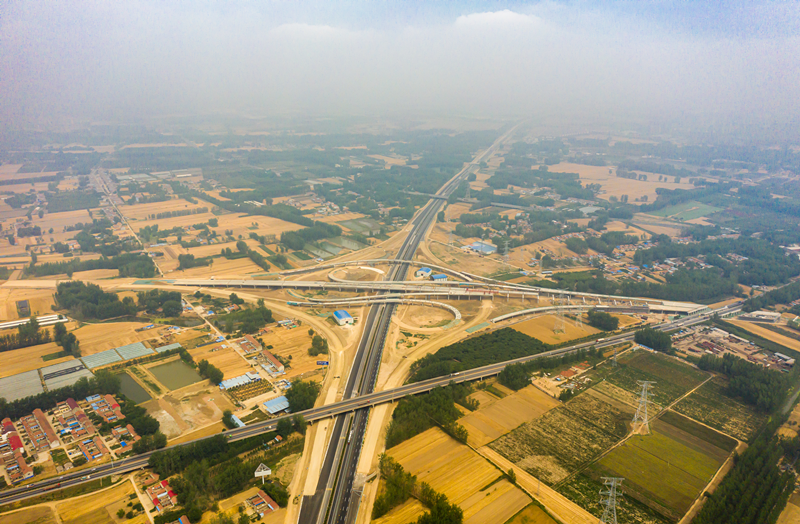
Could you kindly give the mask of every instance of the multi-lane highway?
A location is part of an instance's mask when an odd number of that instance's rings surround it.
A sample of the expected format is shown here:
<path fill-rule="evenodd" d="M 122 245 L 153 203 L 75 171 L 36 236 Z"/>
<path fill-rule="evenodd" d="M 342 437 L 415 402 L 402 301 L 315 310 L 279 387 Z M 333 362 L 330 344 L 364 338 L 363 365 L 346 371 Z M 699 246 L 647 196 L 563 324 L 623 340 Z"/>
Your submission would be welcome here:
<path fill-rule="evenodd" d="M 508 365 L 561 355 L 594 346 L 602 348 L 634 339 L 632 332 L 609 337 L 601 342 L 588 342 L 469 370 L 452 375 L 409 384 L 393 389 L 371 393 L 301 412 L 305 419 L 312 423 L 319 420 L 367 409 L 376 405 L 397 400 L 406 396 L 423 393 L 452 382 L 467 382 L 496 375 Z M 0 494 L 0 505 L 9 503 L 39 495 L 57 489 L 62 489 L 95 479 L 115 474 L 123 474 L 145 467 L 152 452 L 102 465 L 95 468 L 44 480 L 22 487 L 9 490 Z M 239 440 L 259 435 L 274 430 L 282 417 L 225 432 L 230 440 Z M 663 324 L 656 328 L 666 331 L 678 329 L 702 322 L 709 318 L 711 313 L 685 318 Z M 741 309 L 737 306 L 732 305 L 715 311 L 715 314 L 723 315 L 736 312 Z M 338 417 L 344 423 L 343 417 Z"/>
<path fill-rule="evenodd" d="M 336 422 L 326 454 L 315 494 L 303 498 L 299 521 L 303 524 L 343 523 L 354 519 L 360 498 L 360 489 L 353 490 L 354 479 L 368 420 L 369 408 L 357 410 L 352 416 L 339 417 Z M 395 304 L 381 304 L 371 308 L 366 321 L 364 331 L 351 369 L 343 398 L 347 399 L 372 393 L 378 375 L 383 347 L 389 324 L 396 308 Z M 431 199 L 412 220 L 410 231 L 394 259 L 401 261 L 412 260 L 420 241 L 425 237 L 443 203 L 442 199 Z M 437 195 L 447 198 L 469 174 L 475 171 L 481 162 L 487 158 L 513 134 L 515 126 L 499 138 L 485 151 L 479 155 L 439 190 Z M 387 275 L 389 281 L 401 281 L 405 279 L 409 264 L 400 262 L 394 265 Z"/>

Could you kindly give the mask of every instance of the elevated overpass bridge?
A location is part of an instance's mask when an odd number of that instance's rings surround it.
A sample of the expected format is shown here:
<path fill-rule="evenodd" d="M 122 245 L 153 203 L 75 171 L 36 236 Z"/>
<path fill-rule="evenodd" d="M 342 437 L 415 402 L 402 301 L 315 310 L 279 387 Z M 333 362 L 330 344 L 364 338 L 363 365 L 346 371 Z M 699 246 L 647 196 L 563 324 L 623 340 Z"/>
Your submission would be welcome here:
<path fill-rule="evenodd" d="M 340 291 L 360 293 L 386 293 L 407 296 L 431 298 L 435 297 L 442 300 L 457 300 L 507 298 L 538 301 L 543 297 L 565 300 L 567 305 L 600 306 L 604 304 L 616 306 L 640 307 L 647 306 L 651 312 L 671 314 L 693 315 L 707 310 L 707 307 L 691 303 L 677 302 L 588 293 L 537 287 L 479 282 L 394 281 L 338 281 L 334 282 L 289 280 L 224 280 L 212 279 L 191 279 L 171 280 L 166 283 L 176 286 L 216 288 L 261 289 L 296 289 L 324 291 Z"/>

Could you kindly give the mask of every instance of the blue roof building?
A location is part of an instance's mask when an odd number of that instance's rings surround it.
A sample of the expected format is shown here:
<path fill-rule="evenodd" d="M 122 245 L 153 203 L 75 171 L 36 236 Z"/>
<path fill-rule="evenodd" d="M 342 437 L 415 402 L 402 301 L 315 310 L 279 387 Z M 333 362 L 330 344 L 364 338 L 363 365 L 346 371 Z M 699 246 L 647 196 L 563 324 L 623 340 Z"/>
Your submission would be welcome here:
<path fill-rule="evenodd" d="M 264 402 L 264 406 L 267 411 L 271 414 L 276 414 L 286 410 L 289 408 L 289 402 L 286 396 L 281 396 L 274 399 Z"/>
<path fill-rule="evenodd" d="M 431 268 L 426 267 L 422 267 L 415 272 L 415 276 L 424 278 L 430 276 L 432 272 Z"/>
<path fill-rule="evenodd" d="M 353 317 L 345 310 L 338 310 L 333 313 L 333 316 L 338 325 L 342 326 L 343 325 L 353 325 L 354 321 Z"/>
<path fill-rule="evenodd" d="M 448 279 L 447 275 L 445 274 L 436 274 L 431 276 L 431 280 L 434 281 L 447 281 Z"/>
<path fill-rule="evenodd" d="M 471 249 L 482 254 L 492 254 L 498 251 L 496 246 L 490 243 L 480 241 L 476 241 L 469 245 Z"/>

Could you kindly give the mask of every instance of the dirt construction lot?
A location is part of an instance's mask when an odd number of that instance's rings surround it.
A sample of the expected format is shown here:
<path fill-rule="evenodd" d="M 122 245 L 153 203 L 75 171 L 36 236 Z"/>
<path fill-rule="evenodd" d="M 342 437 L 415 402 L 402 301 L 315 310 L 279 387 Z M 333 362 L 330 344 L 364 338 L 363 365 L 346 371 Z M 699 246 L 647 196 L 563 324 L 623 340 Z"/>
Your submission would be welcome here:
<path fill-rule="evenodd" d="M 260 335 L 266 349 L 269 345 L 274 347 L 268 351 L 283 358 L 290 359 L 290 368 L 286 368 L 286 374 L 283 378 L 290 379 L 309 372 L 315 371 L 321 367 L 316 365 L 317 360 L 328 360 L 328 355 L 323 354 L 313 357 L 308 354 L 312 338 L 308 333 L 308 328 L 300 327 L 289 329 L 275 325 L 269 328 L 272 332 Z"/>
<path fill-rule="evenodd" d="M 170 440 L 183 434 L 217 423 L 222 417 L 222 412 L 227 409 L 234 411 L 235 407 L 216 386 L 209 386 L 208 380 L 201 383 L 187 387 L 164 396 L 159 399 L 151 400 L 141 405 L 160 423 L 160 429 Z"/>
<path fill-rule="evenodd" d="M 585 324 L 581 328 L 571 320 L 567 318 L 564 319 L 564 333 L 554 333 L 554 328 L 558 318 L 554 315 L 544 315 L 510 326 L 515 330 L 519 332 L 535 338 L 545 343 L 554 344 L 585 337 L 599 332 L 598 330 Z"/>
<path fill-rule="evenodd" d="M 435 490 L 446 495 L 451 502 L 459 505 L 464 512 L 464 522 L 470 524 L 493 524 L 506 521 L 528 505 L 532 501 L 526 494 L 506 480 L 495 481 L 501 476 L 501 472 L 491 464 L 468 447 L 457 442 L 437 428 L 432 428 L 386 451 L 409 472 L 417 476 L 419 482 L 426 482 Z M 404 524 L 417 518 L 424 510 L 413 498 L 376 522 Z"/>
<path fill-rule="evenodd" d="M 478 448 L 496 439 L 520 425 L 539 416 L 550 409 L 560 404 L 559 402 L 533 386 L 528 386 L 515 393 L 490 404 L 475 411 L 460 419 L 459 423 L 467 429 L 469 433 L 468 443 L 473 447 Z M 479 392 L 487 396 L 491 396 L 485 392 Z"/>

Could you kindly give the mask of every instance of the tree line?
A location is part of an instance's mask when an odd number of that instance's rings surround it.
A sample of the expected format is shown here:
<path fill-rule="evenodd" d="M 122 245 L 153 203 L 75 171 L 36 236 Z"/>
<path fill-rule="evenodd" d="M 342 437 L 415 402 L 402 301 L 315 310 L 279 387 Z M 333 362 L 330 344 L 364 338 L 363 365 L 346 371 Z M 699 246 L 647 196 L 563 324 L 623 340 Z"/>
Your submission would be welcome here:
<path fill-rule="evenodd" d="M 190 215 L 195 214 L 201 214 L 209 212 L 207 207 L 197 207 L 199 208 L 177 210 L 148 215 L 148 220 L 158 220 L 167 218 L 171 218 Z"/>
<path fill-rule="evenodd" d="M 661 352 L 669 353 L 673 352 L 671 336 L 667 333 L 650 327 L 646 327 L 636 331 L 634 335 L 634 341 L 638 344 L 640 344 L 654 350 Z"/>
<path fill-rule="evenodd" d="M 411 367 L 411 382 L 416 382 L 494 363 L 536 354 L 546 351 L 551 348 L 538 340 L 509 328 L 504 328 L 486 334 L 464 340 L 439 349 L 436 353 L 430 354 L 413 363 Z"/>
<path fill-rule="evenodd" d="M 37 264 L 32 261 L 30 265 L 26 266 L 23 271 L 25 275 L 37 277 L 66 274 L 70 277 L 76 272 L 100 269 L 118 269 L 120 277 L 152 278 L 155 274 L 155 266 L 152 260 L 148 255 L 139 253 L 126 253 L 109 258 L 105 256 L 99 259 L 89 260 L 82 260 L 78 258 L 62 262 L 50 262 Z"/>
<path fill-rule="evenodd" d="M 386 433 L 386 447 L 390 448 L 434 426 L 439 427 L 459 442 L 466 443 L 468 435 L 467 430 L 456 422 L 462 415 L 454 403 L 471 406 L 474 410 L 478 405 L 468 403 L 466 397 L 471 393 L 471 388 L 467 385 L 450 383 L 447 387 L 437 388 L 425 394 L 402 398 L 394 412 Z"/>
<path fill-rule="evenodd" d="M 61 308 L 69 310 L 72 316 L 81 319 L 96 319 L 100 320 L 119 317 L 136 315 L 138 309 L 132 297 L 125 297 L 120 301 L 117 293 L 106 292 L 96 284 L 87 284 L 81 281 L 71 281 L 58 283 L 55 299 L 57 304 Z"/>
<path fill-rule="evenodd" d="M 41 329 L 36 318 L 32 316 L 28 323 L 18 326 L 16 333 L 12 332 L 6 335 L 0 336 L 0 352 L 22 348 L 46 343 L 51 341 L 51 335 L 49 329 Z M 56 326 L 63 325 L 61 324 L 56 324 Z"/>
<path fill-rule="evenodd" d="M 784 508 L 795 487 L 795 475 L 789 471 L 781 472 L 778 465 L 784 452 L 780 440 L 774 433 L 786 417 L 771 421 L 767 426 L 742 454 L 736 457 L 733 468 L 724 478 L 713 494 L 707 494 L 704 505 L 692 522 L 696 524 L 775 524 Z"/>
<path fill-rule="evenodd" d="M 782 405 L 785 400 L 792 379 L 791 375 L 768 369 L 752 363 L 728 353 L 721 358 L 712 355 L 704 354 L 697 363 L 700 369 L 724 374 L 728 377 L 728 381 L 725 393 L 730 397 L 739 398 L 763 412 L 772 412 Z"/>
<path fill-rule="evenodd" d="M 438 493 L 428 483 L 417 484 L 417 477 L 405 471 L 403 467 L 392 458 L 384 453 L 379 456 L 379 467 L 384 484 L 384 491 L 376 497 L 373 507 L 372 519 L 376 519 L 384 515 L 413 496 L 419 500 L 429 511 L 418 518 L 415 524 L 459 524 L 463 522 L 463 510 L 456 504 L 451 504 L 445 495 Z"/>

